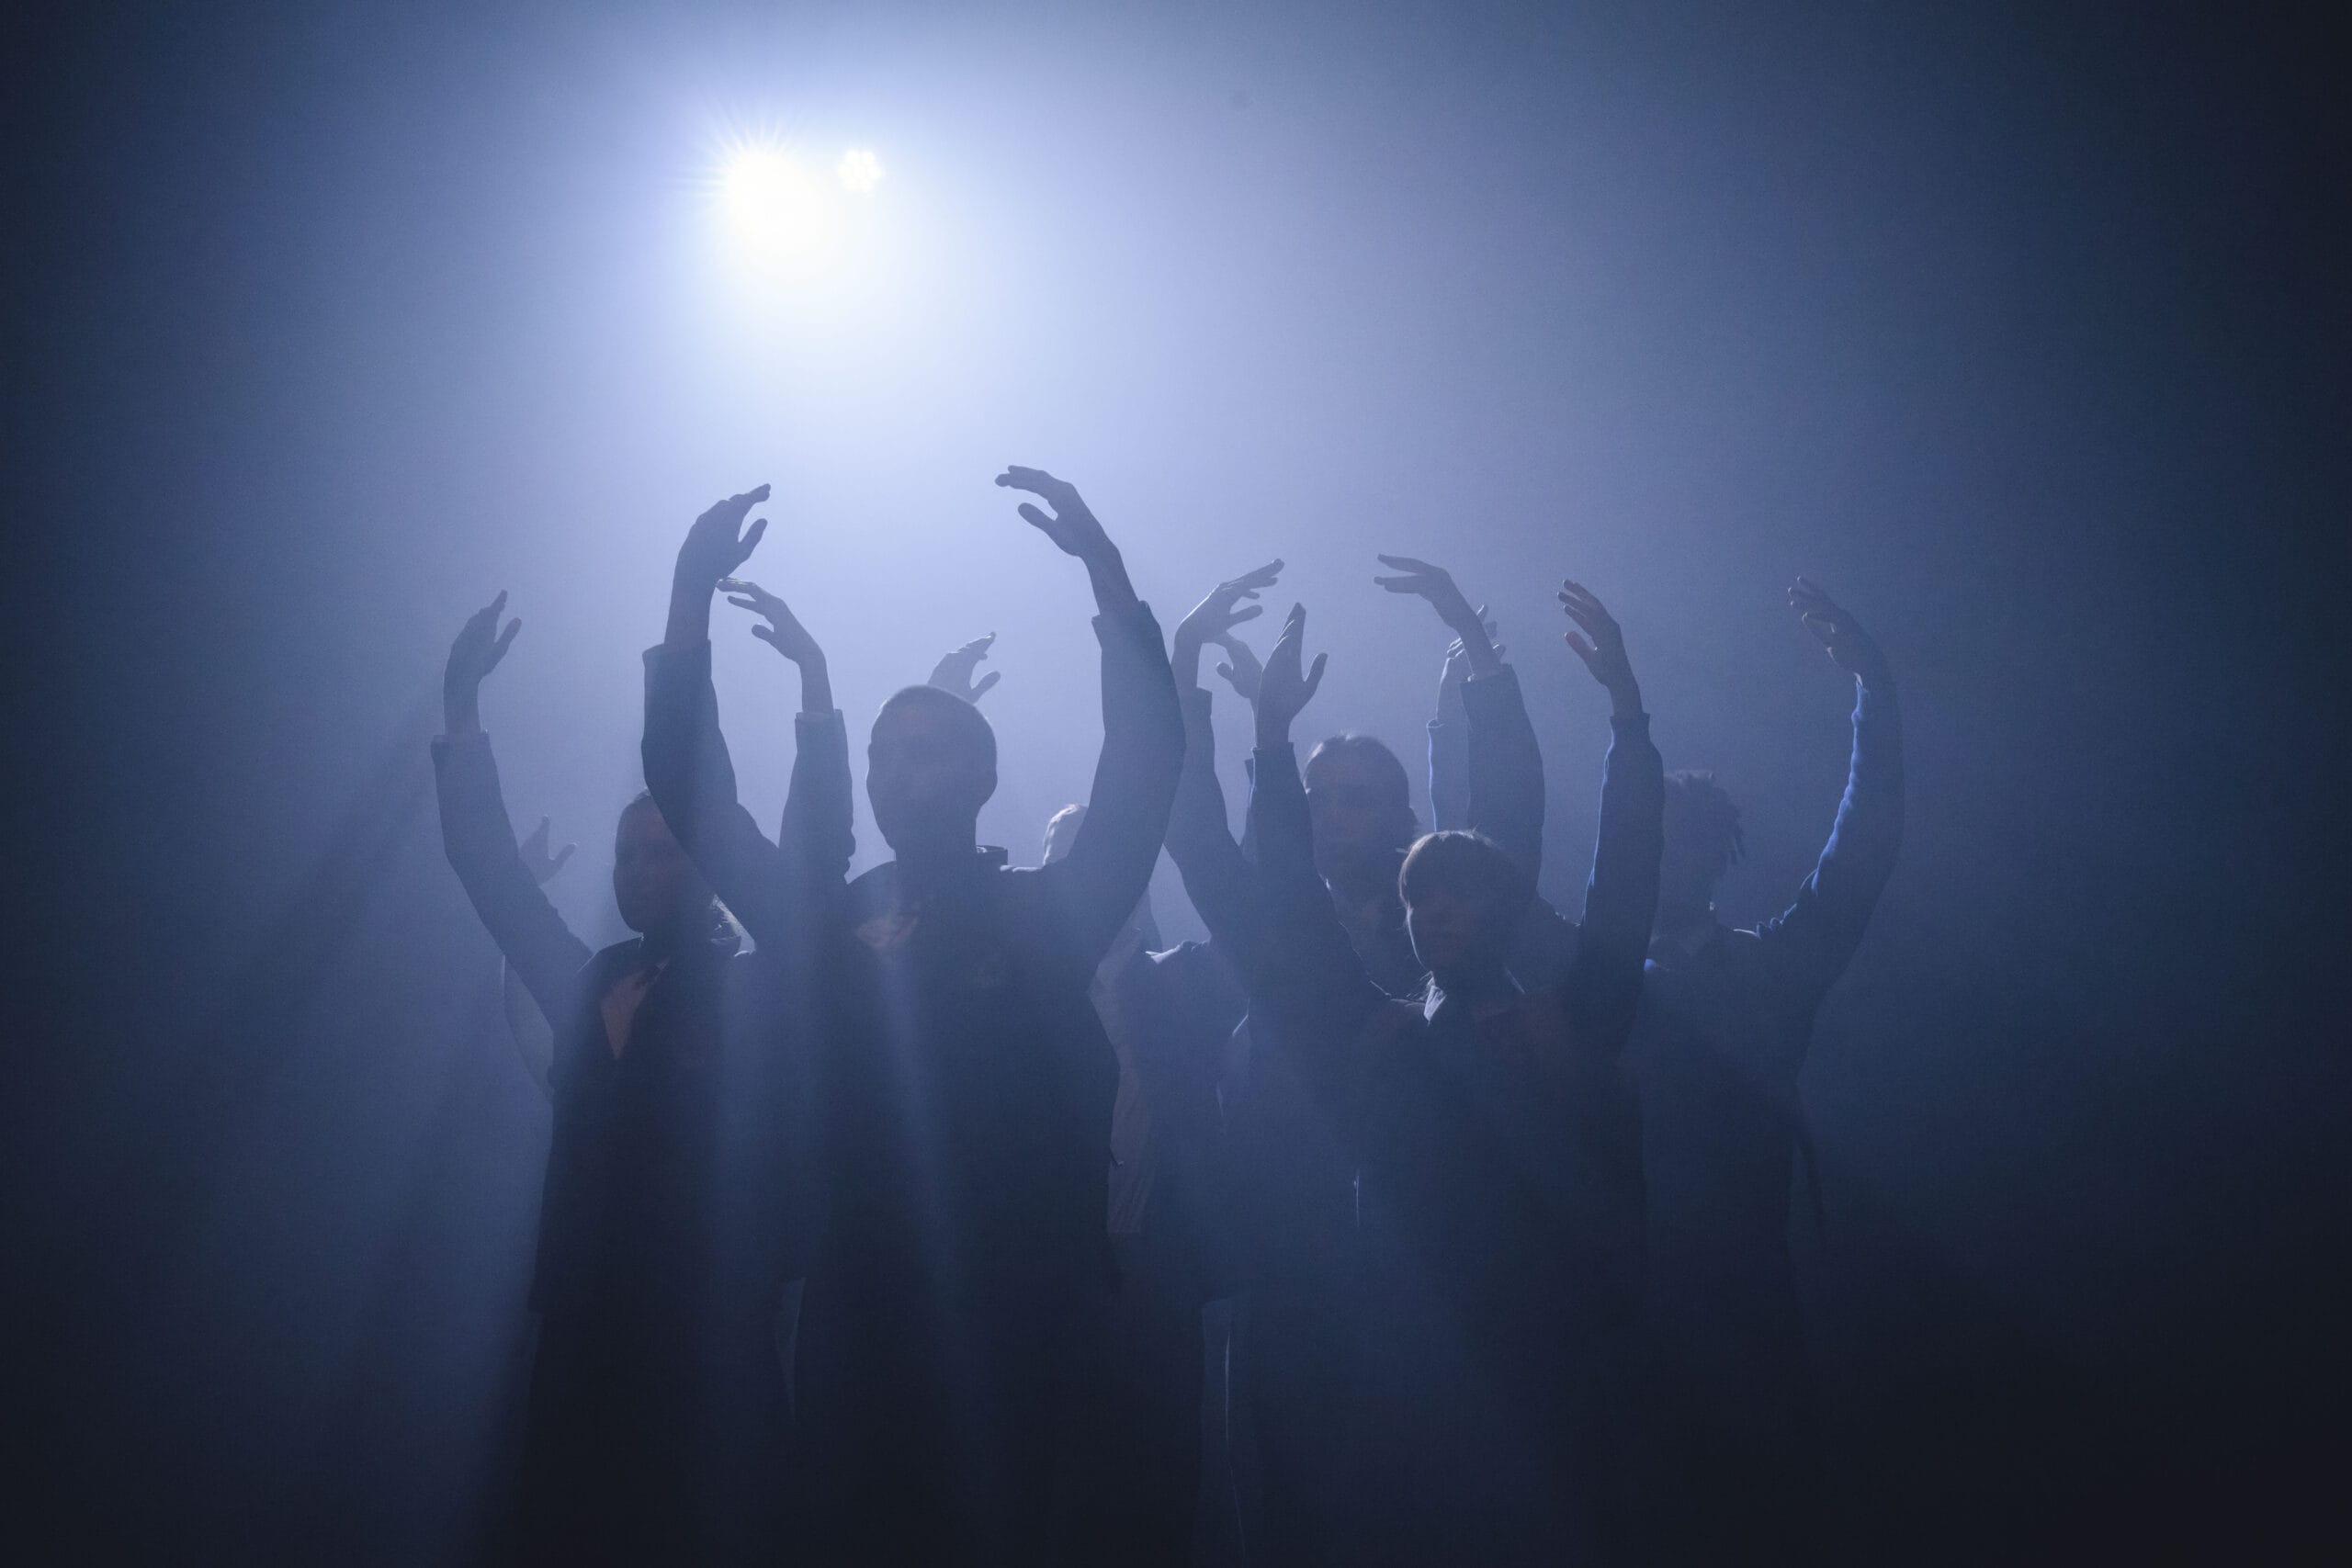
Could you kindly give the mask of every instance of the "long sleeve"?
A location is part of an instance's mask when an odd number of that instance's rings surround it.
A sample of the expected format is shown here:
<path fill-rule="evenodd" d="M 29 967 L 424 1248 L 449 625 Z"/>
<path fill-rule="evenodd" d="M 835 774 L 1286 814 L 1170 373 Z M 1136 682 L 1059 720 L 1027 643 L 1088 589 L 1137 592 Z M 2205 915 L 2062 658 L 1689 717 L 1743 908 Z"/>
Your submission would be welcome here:
<path fill-rule="evenodd" d="M 1093 624 L 1102 647 L 1102 691 L 1104 733 L 1087 813 L 1069 854 L 1035 874 L 1070 934 L 1092 963 L 1105 953 L 1148 886 L 1169 825 L 1183 761 L 1184 724 L 1161 633 L 1148 606 L 1138 604 L 1126 614 L 1097 615 Z"/>
<path fill-rule="evenodd" d="M 1255 878 L 1265 922 L 1264 949 L 1248 973 L 1254 1016 L 1261 1007 L 1309 1070 L 1338 1071 L 1338 1055 L 1388 998 L 1373 981 L 1341 924 L 1314 862 L 1311 821 L 1294 748 L 1287 745 L 1254 753 L 1250 818 L 1256 847 Z"/>
<path fill-rule="evenodd" d="M 740 800 L 730 757 L 718 724 L 707 641 L 685 652 L 658 647 L 647 652 L 642 761 L 649 788 L 673 833 L 723 902 L 764 947 L 786 941 L 804 881 L 844 874 L 852 850 L 851 800 L 844 726 L 839 712 L 801 716 L 797 722 L 797 749 L 783 829 L 789 851 L 767 840 Z"/>
<path fill-rule="evenodd" d="M 1568 1006 L 1582 1045 L 1613 1060 L 1630 1033 L 1657 907 L 1663 840 L 1664 778 L 1661 758 L 1650 737 L 1647 715 L 1612 717 L 1613 740 L 1605 762 L 1594 862 L 1588 887 L 1584 919 L 1566 982 Z"/>
<path fill-rule="evenodd" d="M 1470 678 L 1462 691 L 1468 722 L 1464 762 L 1467 826 L 1498 842 L 1520 865 L 1532 883 L 1541 877 L 1545 803 L 1545 784 L 1540 748 L 1515 671 L 1507 666 L 1489 676 Z"/>
<path fill-rule="evenodd" d="M 1198 688 L 1179 693 L 1185 734 L 1185 755 L 1164 841 L 1193 904 L 1216 943 L 1230 958 L 1254 951 L 1256 943 L 1254 908 L 1249 871 L 1231 831 L 1224 795 L 1216 773 L 1216 751 L 1210 693 Z"/>
<path fill-rule="evenodd" d="M 564 1018 L 575 1001 L 580 976 L 592 953 L 558 914 L 520 859 L 487 734 L 477 732 L 435 739 L 432 750 L 445 851 L 477 912 L 512 969 L 548 1020 Z"/>
<path fill-rule="evenodd" d="M 1807 876 L 1790 908 L 1758 928 L 1771 964 L 1791 988 L 1809 1000 L 1817 1000 L 1849 964 L 1893 870 L 1900 846 L 1904 815 L 1904 778 L 1900 714 L 1892 681 L 1883 675 L 1858 682 L 1849 779 L 1830 835 L 1813 872 Z"/>
<path fill-rule="evenodd" d="M 1442 715 L 1428 721 L 1428 784 L 1433 828 L 1438 830 L 1463 829 L 1470 825 L 1470 768 L 1468 728 L 1463 716 Z"/>

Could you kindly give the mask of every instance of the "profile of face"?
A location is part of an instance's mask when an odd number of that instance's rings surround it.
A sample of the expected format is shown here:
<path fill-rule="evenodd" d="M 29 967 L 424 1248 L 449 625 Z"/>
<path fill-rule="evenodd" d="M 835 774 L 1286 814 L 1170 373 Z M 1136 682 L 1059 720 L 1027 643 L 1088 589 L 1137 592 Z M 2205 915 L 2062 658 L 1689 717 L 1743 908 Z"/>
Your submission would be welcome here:
<path fill-rule="evenodd" d="M 867 792 L 878 829 L 896 852 L 905 854 L 910 848 L 949 847 L 970 840 L 980 808 L 993 794 L 997 783 L 995 767 L 969 722 L 932 702 L 904 702 L 887 706 L 876 719 L 869 739 Z"/>
<path fill-rule="evenodd" d="M 1402 788 L 1402 771 L 1393 757 L 1374 756 L 1367 747 L 1327 747 L 1318 749 L 1308 760 L 1303 777 L 1309 809 L 1318 869 L 1328 879 L 1340 874 L 1345 862 L 1402 850 L 1413 840 L 1418 826 Z"/>
<path fill-rule="evenodd" d="M 613 879 L 614 895 L 625 925 L 640 933 L 648 932 L 708 906 L 712 894 L 651 801 L 639 801 L 624 811 L 616 829 Z"/>

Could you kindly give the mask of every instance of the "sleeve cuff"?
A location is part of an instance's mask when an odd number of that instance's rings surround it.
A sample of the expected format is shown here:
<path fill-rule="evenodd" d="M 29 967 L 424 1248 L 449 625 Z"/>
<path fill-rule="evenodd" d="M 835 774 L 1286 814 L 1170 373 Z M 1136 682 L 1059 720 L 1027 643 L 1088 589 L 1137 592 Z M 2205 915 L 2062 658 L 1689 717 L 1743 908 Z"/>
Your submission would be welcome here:
<path fill-rule="evenodd" d="M 811 739 L 826 739 L 836 734 L 845 734 L 845 721 L 842 710 L 836 708 L 819 713 L 801 712 L 796 716 L 796 736 L 803 741 Z"/>
<path fill-rule="evenodd" d="M 1621 738 L 1647 739 L 1649 736 L 1650 716 L 1645 712 L 1637 712 L 1631 715 L 1620 715 L 1612 713 L 1610 722 L 1613 734 Z"/>
<path fill-rule="evenodd" d="M 490 743 L 486 730 L 478 729 L 456 735 L 439 735 L 433 738 L 431 744 L 436 761 L 446 758 L 453 759 L 488 754 Z"/>
<path fill-rule="evenodd" d="M 657 669 L 675 664 L 683 664 L 689 669 L 708 667 L 711 655 L 711 646 L 707 638 L 702 638 L 685 649 L 673 649 L 666 642 L 658 643 L 644 650 L 642 658 L 649 674 Z"/>
<path fill-rule="evenodd" d="M 1107 641 L 1114 635 L 1136 638 L 1148 637 L 1157 644 L 1161 639 L 1159 625 L 1148 604 L 1140 601 L 1132 608 L 1097 614 L 1092 619 L 1098 636 Z"/>

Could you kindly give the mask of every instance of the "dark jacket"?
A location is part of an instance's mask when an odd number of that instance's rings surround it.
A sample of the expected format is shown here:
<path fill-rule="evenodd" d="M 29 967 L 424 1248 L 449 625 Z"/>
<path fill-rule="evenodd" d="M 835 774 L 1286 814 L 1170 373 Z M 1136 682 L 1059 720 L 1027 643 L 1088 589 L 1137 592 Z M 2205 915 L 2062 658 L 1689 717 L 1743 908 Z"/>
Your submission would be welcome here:
<path fill-rule="evenodd" d="M 1116 1063 L 1089 994 L 1098 964 L 1148 885 L 1181 763 L 1182 723 L 1157 623 L 1141 606 L 1129 617 L 1099 616 L 1105 735 L 1088 814 L 1068 857 L 1045 869 L 1007 869 L 1001 851 L 981 851 L 915 901 L 888 863 L 844 886 L 820 829 L 805 829 L 802 845 L 765 846 L 735 803 L 704 663 L 681 671 L 660 660 L 649 692 L 646 773 L 658 799 L 679 798 L 696 824 L 732 823 L 722 837 L 698 827 L 682 839 L 763 942 L 768 885 L 820 861 L 831 884 L 813 897 L 827 910 L 808 982 L 827 1017 L 816 1066 L 816 1117 L 824 1203 L 804 1305 L 800 1348 L 802 1407 L 817 1437 L 827 1507 L 877 1554 L 934 1552 L 947 1540 L 977 1562 L 1028 1550 L 1042 1524 L 1054 1419 L 1067 1400 L 1071 1353 L 1111 1280 L 1104 1209 Z"/>
<path fill-rule="evenodd" d="M 1590 1382 L 1609 1338 L 1630 1319 L 1638 1284 L 1642 1213 L 1637 1121 L 1620 1072 L 1656 899 L 1663 773 L 1644 717 L 1615 724 L 1584 928 L 1565 977 L 1483 1019 L 1433 992 L 1425 1007 L 1396 1000 L 1374 987 L 1338 923 L 1314 869 L 1305 797 L 1289 749 L 1258 754 L 1251 809 L 1271 935 L 1266 964 L 1251 977 L 1256 1042 L 1306 1088 L 1353 1169 L 1363 1302 L 1351 1376 L 1356 1435 L 1338 1462 L 1351 1467 L 1359 1516 L 1371 1525 L 1357 1554 L 1408 1562 L 1430 1551 L 1512 1555 L 1556 1550 L 1589 1524 L 1586 1463 L 1599 1439 Z"/>

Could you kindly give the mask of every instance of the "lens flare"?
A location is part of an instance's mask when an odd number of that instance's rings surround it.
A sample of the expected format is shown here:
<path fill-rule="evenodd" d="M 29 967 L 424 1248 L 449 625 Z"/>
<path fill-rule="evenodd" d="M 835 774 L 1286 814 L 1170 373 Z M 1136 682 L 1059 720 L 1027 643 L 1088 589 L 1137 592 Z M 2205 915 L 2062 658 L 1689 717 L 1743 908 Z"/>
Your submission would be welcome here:
<path fill-rule="evenodd" d="M 768 145 L 739 148 L 728 160 L 719 180 L 720 203 L 731 231 L 745 257 L 755 264 L 791 272 L 815 271 L 831 259 L 842 244 L 846 221 L 840 195 L 786 151 Z"/>
<path fill-rule="evenodd" d="M 871 150 L 854 149 L 845 151 L 835 170 L 843 189 L 860 195 L 870 194 L 884 176 L 884 171 L 876 156 Z"/>

